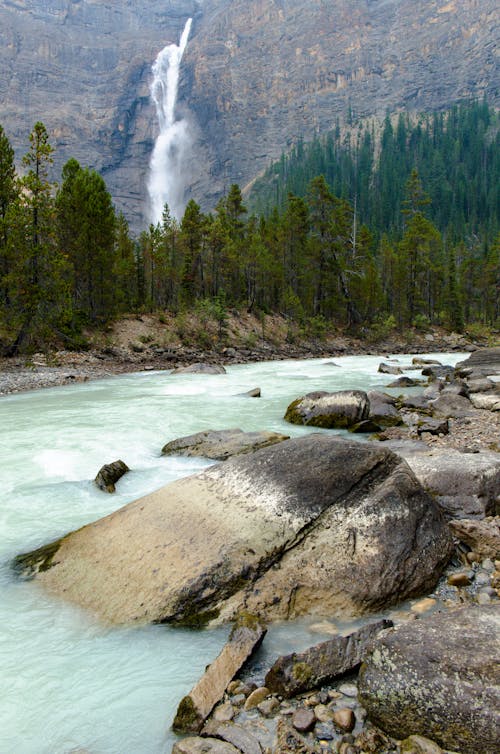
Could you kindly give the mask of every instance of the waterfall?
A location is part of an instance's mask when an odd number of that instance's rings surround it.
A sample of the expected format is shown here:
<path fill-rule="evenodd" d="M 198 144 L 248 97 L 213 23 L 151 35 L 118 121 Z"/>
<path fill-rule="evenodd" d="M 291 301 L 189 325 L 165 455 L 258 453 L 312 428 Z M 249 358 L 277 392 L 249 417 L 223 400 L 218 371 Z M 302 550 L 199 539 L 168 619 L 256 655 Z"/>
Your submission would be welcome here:
<path fill-rule="evenodd" d="M 176 120 L 175 111 L 178 89 L 180 65 L 187 44 L 192 22 L 189 17 L 182 33 L 179 44 L 170 44 L 159 53 L 152 67 L 153 79 L 150 89 L 151 96 L 155 104 L 159 127 L 159 134 L 156 140 L 150 162 L 150 172 L 148 182 L 148 191 L 150 202 L 150 221 L 154 224 L 161 222 L 164 205 L 168 204 L 171 214 L 179 219 L 184 209 L 183 197 L 184 185 L 181 168 L 183 155 L 189 143 L 188 125 L 185 119 Z"/>

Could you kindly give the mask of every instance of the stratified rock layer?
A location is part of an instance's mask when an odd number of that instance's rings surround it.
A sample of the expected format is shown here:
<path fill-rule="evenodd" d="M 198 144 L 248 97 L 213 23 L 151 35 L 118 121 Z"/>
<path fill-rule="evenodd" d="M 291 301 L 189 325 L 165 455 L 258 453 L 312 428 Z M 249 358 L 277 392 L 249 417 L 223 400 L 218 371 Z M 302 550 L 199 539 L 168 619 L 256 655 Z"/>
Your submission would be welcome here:
<path fill-rule="evenodd" d="M 38 578 L 50 591 L 76 603 L 113 622 L 160 621 L 198 625 L 216 618 L 229 619 L 244 607 L 263 617 L 290 617 L 306 613 L 363 612 L 432 588 L 451 551 L 451 536 L 436 504 L 423 490 L 405 462 L 382 446 L 341 440 L 322 434 L 312 434 L 215 465 L 199 474 L 175 482 L 17 561 L 18 569 Z"/>

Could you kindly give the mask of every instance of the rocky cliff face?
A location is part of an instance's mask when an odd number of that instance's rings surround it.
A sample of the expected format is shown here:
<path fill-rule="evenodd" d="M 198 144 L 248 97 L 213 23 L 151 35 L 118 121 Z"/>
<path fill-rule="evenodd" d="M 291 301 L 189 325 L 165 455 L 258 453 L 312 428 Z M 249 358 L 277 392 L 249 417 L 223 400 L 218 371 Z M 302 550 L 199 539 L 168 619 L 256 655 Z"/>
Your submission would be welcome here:
<path fill-rule="evenodd" d="M 0 119 L 19 155 L 26 151 L 27 134 L 36 119 L 45 121 L 60 164 L 72 155 L 102 172 L 119 208 L 124 209 L 136 229 L 143 223 L 147 167 L 156 131 L 155 114 L 149 98 L 150 67 L 161 47 L 178 39 L 188 15 L 195 18 L 181 73 L 179 108 L 189 120 L 194 138 L 189 164 L 185 166 L 186 192 L 208 209 L 232 181 L 244 186 L 296 139 L 327 129 L 351 107 L 356 115 L 384 114 L 387 109 L 425 110 L 444 107 L 461 98 L 487 94 L 492 102 L 498 101 L 499 93 L 494 0 L 251 0 L 152 0 L 148 3 L 112 0 L 5 0 L 0 7 Z"/>

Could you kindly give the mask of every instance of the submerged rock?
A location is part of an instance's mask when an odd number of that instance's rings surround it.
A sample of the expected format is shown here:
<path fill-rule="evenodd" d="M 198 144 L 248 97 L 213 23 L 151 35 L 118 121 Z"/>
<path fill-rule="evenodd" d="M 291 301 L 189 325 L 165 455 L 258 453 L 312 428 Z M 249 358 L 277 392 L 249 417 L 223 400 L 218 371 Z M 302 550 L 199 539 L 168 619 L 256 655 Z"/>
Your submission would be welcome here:
<path fill-rule="evenodd" d="M 206 374 L 211 375 L 222 374 L 226 374 L 226 370 L 222 365 L 218 365 L 202 363 L 196 363 L 183 367 L 178 367 L 171 372 L 172 375 L 181 374 Z"/>
<path fill-rule="evenodd" d="M 398 739 L 403 739 L 413 734 L 429 737 L 446 748 L 466 754 L 497 754 L 500 735 L 500 608 L 491 606 L 467 608 L 419 619 L 387 633 L 376 642 L 362 665 L 358 681 L 359 699 L 368 712 L 369 718 L 384 731 Z"/>
<path fill-rule="evenodd" d="M 285 420 L 291 423 L 326 428 L 348 428 L 368 418 L 370 410 L 370 404 L 366 393 L 358 390 L 344 390 L 331 393 L 324 391 L 318 391 L 310 393 L 294 401 L 289 405 L 285 414 Z"/>
<path fill-rule="evenodd" d="M 301 653 L 294 653 L 278 658 L 265 677 L 266 687 L 284 697 L 288 698 L 320 686 L 336 677 L 353 669 L 359 665 L 368 646 L 381 631 L 393 626 L 391 621 L 382 620 L 365 626 L 347 636 L 339 636 L 321 643 Z"/>
<path fill-rule="evenodd" d="M 313 434 L 281 443 L 211 467 L 198 474 L 174 482 L 69 535 L 45 548 L 17 559 L 19 568 L 29 575 L 36 576 L 47 589 L 98 614 L 103 619 L 110 622 L 157 621 L 199 625 L 216 619 L 229 621 L 242 607 L 269 619 L 309 614 L 361 613 L 427 590 L 434 585 L 452 550 L 451 536 L 436 504 L 423 490 L 405 462 L 381 445 L 358 443 L 323 434 Z"/>
<path fill-rule="evenodd" d="M 229 457 L 241 455 L 287 440 L 289 436 L 267 431 L 244 432 L 240 429 L 230 429 L 226 430 L 208 430 L 174 440 L 166 444 L 162 449 L 162 455 L 199 456 L 221 461 L 227 460 Z"/>

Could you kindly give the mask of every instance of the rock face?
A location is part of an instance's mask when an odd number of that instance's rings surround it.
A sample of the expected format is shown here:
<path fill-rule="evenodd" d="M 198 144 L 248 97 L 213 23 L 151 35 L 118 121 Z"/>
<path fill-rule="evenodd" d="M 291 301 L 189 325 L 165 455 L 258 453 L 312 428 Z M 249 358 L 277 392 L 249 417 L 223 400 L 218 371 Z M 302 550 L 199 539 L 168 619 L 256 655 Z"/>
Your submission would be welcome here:
<path fill-rule="evenodd" d="M 472 370 L 473 377 L 481 377 L 491 375 L 500 375 L 500 347 L 495 347 L 491 348 L 486 348 L 475 351 L 464 361 L 457 363 L 456 368 L 459 374 L 463 370 Z"/>
<path fill-rule="evenodd" d="M 240 429 L 232 429 L 228 430 L 209 430 L 174 440 L 166 444 L 162 449 L 162 455 L 199 456 L 221 461 L 226 460 L 230 457 L 244 454 L 287 440 L 289 436 L 267 431 L 244 432 Z"/>
<path fill-rule="evenodd" d="M 145 1 L 94 0 L 8 0 L 0 5 L 0 77 L 1 121 L 19 156 L 27 151 L 28 134 L 36 120 L 44 121 L 56 152 L 57 170 L 71 155 L 102 173 L 118 206 L 138 229 L 145 227 L 145 189 L 147 169 L 156 133 L 156 116 L 148 94 L 152 63 L 165 44 L 177 43 L 188 16 L 195 17 L 181 72 L 179 110 L 190 120 L 193 145 L 190 165 L 184 165 L 187 198 L 194 197 L 206 209 L 212 209 L 226 186 L 235 181 L 244 186 L 296 139 L 330 129 L 349 109 L 362 116 L 403 109 L 418 111 L 442 108 L 458 100 L 488 94 L 492 103 L 498 102 L 498 80 L 495 76 L 496 0 L 438 2 L 434 0 L 330 0 L 288 0 L 153 0 Z"/>
<path fill-rule="evenodd" d="M 302 614 L 361 613 L 432 588 L 451 552 L 451 536 L 437 506 L 421 487 L 405 462 L 378 444 L 363 444 L 317 433 L 281 443 L 211 467 L 201 473 L 177 481 L 33 553 L 18 558 L 17 567 L 27 575 L 35 576 L 48 590 L 91 610 L 109 622 L 158 621 L 197 625 L 217 619 L 230 619 L 243 608 L 264 618 L 291 617 Z"/>
<path fill-rule="evenodd" d="M 448 749 L 466 754 L 497 754 L 500 733 L 500 608 L 494 606 L 467 608 L 420 619 L 386 634 L 376 644 L 363 663 L 358 681 L 359 699 L 373 722 L 395 738 L 402 739 L 412 734 L 427 736 Z"/>
<path fill-rule="evenodd" d="M 358 390 L 345 390 L 332 393 L 324 391 L 318 391 L 310 393 L 294 401 L 289 405 L 285 414 L 285 420 L 291 423 L 326 428 L 349 428 L 369 418 L 370 404 L 366 393 Z"/>

